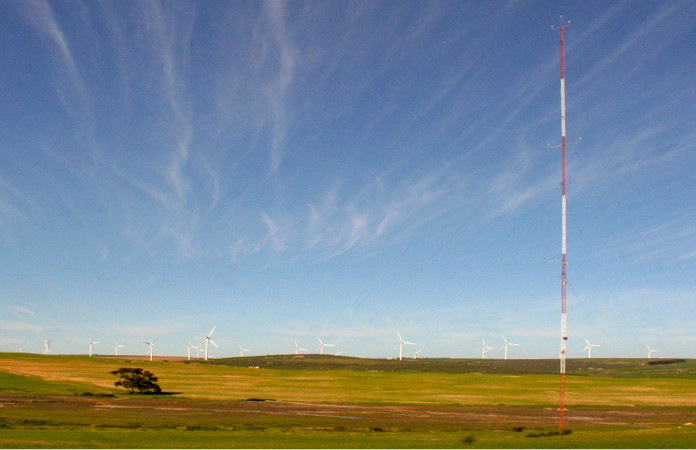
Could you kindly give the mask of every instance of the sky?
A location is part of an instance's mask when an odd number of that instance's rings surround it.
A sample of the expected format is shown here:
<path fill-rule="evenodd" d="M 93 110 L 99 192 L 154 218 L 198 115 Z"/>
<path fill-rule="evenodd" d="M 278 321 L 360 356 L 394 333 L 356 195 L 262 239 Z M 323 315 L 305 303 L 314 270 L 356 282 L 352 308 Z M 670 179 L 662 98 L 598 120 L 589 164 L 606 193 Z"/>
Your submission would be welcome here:
<path fill-rule="evenodd" d="M 645 357 L 647 344 L 662 357 L 696 357 L 696 107 L 696 3 L 689 1 L 300 1 L 21 1 L 0 1 L 0 351 L 40 353 L 46 338 L 53 354 L 85 354 L 92 339 L 95 353 L 144 354 L 149 348 L 141 341 L 156 339 L 155 355 L 186 355 L 186 346 L 215 328 L 211 357 L 237 356 L 241 345 L 252 355 L 294 353 L 296 344 L 316 354 L 320 337 L 334 354 L 384 358 L 397 356 L 398 332 L 407 340 L 404 356 L 480 358 L 483 338 L 492 348 L 489 358 L 503 358 L 503 336 L 520 346 L 509 347 L 510 358 L 557 358 L 560 346 L 561 198 L 559 31 L 551 26 L 571 21 L 565 29 L 568 193 L 567 252 L 569 358 L 584 358 L 585 338 L 594 344 L 592 357 Z"/>

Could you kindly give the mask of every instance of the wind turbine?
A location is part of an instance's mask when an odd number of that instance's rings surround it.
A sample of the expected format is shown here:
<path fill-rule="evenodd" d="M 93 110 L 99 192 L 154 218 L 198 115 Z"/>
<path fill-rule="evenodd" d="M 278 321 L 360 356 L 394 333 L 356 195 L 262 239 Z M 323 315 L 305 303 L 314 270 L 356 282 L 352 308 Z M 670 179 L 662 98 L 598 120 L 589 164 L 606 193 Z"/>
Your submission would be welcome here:
<path fill-rule="evenodd" d="M 486 359 L 488 351 L 492 350 L 494 348 L 486 345 L 485 339 L 483 339 L 482 352 L 482 359 Z"/>
<path fill-rule="evenodd" d="M 89 344 L 89 357 L 92 357 L 93 351 L 93 345 L 97 344 L 100 342 L 98 341 L 91 341 L 90 339 Z"/>
<path fill-rule="evenodd" d="M 319 349 L 320 350 L 320 354 L 324 354 L 324 347 L 335 347 L 335 345 L 333 344 L 324 343 L 321 338 L 317 338 L 320 344 Z"/>
<path fill-rule="evenodd" d="M 44 338 L 43 343 L 44 341 L 43 348 L 43 354 L 47 356 L 50 350 L 50 342 L 52 342 L 52 340 L 45 340 Z"/>
<path fill-rule="evenodd" d="M 419 353 L 423 350 L 421 349 L 420 349 L 416 351 L 414 355 L 414 359 L 418 359 L 419 357 Z"/>
<path fill-rule="evenodd" d="M 509 342 L 505 337 L 504 335 L 503 338 L 505 343 L 504 346 L 504 359 L 507 360 L 508 352 L 508 346 L 519 346 L 519 344 Z"/>
<path fill-rule="evenodd" d="M 208 360 L 209 348 L 209 344 L 213 344 L 216 348 L 219 348 L 217 344 L 211 339 L 211 337 L 216 328 L 216 326 L 215 325 L 208 335 L 207 335 L 203 337 L 194 338 L 197 339 L 205 339 L 205 355 L 204 357 L 206 361 Z"/>
<path fill-rule="evenodd" d="M 403 346 L 404 344 L 409 345 L 416 345 L 416 344 L 411 342 L 405 341 L 403 339 L 399 332 L 397 332 L 397 333 L 399 340 L 398 347 L 399 345 L 399 359 L 401 362 L 403 355 Z"/>
<path fill-rule="evenodd" d="M 295 354 L 299 354 L 300 351 L 307 351 L 307 349 L 299 347 L 298 343 L 295 340 Z"/>
<path fill-rule="evenodd" d="M 147 353 L 145 354 L 150 356 L 150 361 L 152 361 L 153 360 L 154 348 L 155 343 L 156 339 L 152 341 L 141 341 L 144 343 L 148 345 L 149 347 L 149 349 Z"/>
<path fill-rule="evenodd" d="M 239 347 L 240 349 L 240 357 L 244 357 L 245 352 L 250 351 L 250 349 L 247 349 L 240 345 Z"/>
<path fill-rule="evenodd" d="M 124 347 L 123 345 L 115 344 L 115 356 L 118 356 L 118 350 L 119 348 L 123 348 Z"/>
<path fill-rule="evenodd" d="M 201 350 L 197 347 L 192 345 L 189 340 L 187 347 L 187 357 L 189 361 L 191 358 L 191 349 L 198 349 L 199 351 Z"/>
<path fill-rule="evenodd" d="M 591 344 L 587 338 L 585 338 L 586 344 L 587 344 L 583 351 L 587 351 L 588 353 L 587 359 L 591 359 L 591 348 L 600 346 L 600 344 Z"/>
<path fill-rule="evenodd" d="M 651 359 L 652 355 L 652 353 L 656 353 L 661 351 L 660 350 L 652 349 L 646 344 L 647 352 L 647 358 L 650 359 Z"/>

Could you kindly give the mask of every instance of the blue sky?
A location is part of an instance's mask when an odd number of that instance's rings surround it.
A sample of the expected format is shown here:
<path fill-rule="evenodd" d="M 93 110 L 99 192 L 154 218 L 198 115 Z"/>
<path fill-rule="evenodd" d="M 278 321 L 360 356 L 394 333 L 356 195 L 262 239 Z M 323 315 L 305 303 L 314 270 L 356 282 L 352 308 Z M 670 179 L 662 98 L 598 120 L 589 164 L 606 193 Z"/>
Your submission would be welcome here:
<path fill-rule="evenodd" d="M 689 1 L 509 1 L 431 1 L 49 2 L 36 0 L 0 2 L 2 69 L 0 73 L 0 351 L 41 352 L 42 339 L 52 339 L 52 353 L 86 353 L 89 339 L 100 341 L 94 352 L 110 354 L 118 341 L 124 353 L 141 354 L 148 349 L 143 340 L 157 339 L 155 354 L 184 355 L 187 342 L 216 326 L 214 356 L 234 356 L 243 344 L 251 355 L 289 353 L 298 345 L 316 353 L 319 337 L 347 356 L 394 357 L 397 332 L 418 345 L 405 348 L 405 355 L 478 357 L 482 339 L 495 348 L 488 356 L 502 357 L 502 335 L 521 346 L 510 349 L 510 357 L 557 358 L 560 341 L 560 150 L 559 59 L 558 32 L 551 29 L 561 14 L 573 23 L 566 31 L 568 162 L 568 320 L 570 357 L 583 357 L 584 337 L 599 345 L 592 356 L 644 357 L 646 343 L 666 356 L 696 357 L 696 152 L 696 51 L 696 3 Z"/>

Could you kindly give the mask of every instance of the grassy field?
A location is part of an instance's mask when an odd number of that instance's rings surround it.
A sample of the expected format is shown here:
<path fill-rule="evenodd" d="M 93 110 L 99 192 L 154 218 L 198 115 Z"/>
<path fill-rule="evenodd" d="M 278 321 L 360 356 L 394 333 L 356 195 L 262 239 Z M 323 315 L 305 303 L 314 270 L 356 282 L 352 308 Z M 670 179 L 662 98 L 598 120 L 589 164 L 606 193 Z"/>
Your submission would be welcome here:
<path fill-rule="evenodd" d="M 640 448 L 693 448 L 696 435 L 696 381 L 696 361 L 650 366 L 643 360 L 573 360 L 569 362 L 567 427 L 572 433 L 561 436 L 553 434 L 557 426 L 558 376 L 548 372 L 553 361 L 523 360 L 445 360 L 389 361 L 307 355 L 303 358 L 280 356 L 216 360 L 213 364 L 63 356 L 0 354 L 0 447 L 42 447 L 101 448 L 105 447 L 238 448 L 569 448 L 605 447 Z M 142 367 L 155 373 L 167 395 L 137 396 L 115 388 L 111 371 L 120 367 Z"/>

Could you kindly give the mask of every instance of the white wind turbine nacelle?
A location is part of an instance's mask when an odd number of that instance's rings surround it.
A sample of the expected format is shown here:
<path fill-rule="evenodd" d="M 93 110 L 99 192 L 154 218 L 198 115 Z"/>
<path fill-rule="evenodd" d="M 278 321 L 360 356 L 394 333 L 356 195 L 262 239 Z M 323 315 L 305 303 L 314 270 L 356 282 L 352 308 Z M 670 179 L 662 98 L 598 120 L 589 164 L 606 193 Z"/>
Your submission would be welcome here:
<path fill-rule="evenodd" d="M 205 339 L 205 354 L 204 358 L 207 362 L 208 359 L 209 351 L 209 344 L 213 345 L 217 348 L 219 348 L 217 344 L 211 339 L 211 337 L 216 328 L 216 326 L 214 326 L 208 335 L 202 337 L 194 338 L 197 339 Z"/>
<path fill-rule="evenodd" d="M 401 361 L 403 357 L 403 346 L 404 344 L 409 345 L 417 345 L 414 343 L 410 342 L 403 340 L 403 339 L 399 332 L 397 332 L 397 334 L 399 339 L 399 343 L 397 344 L 399 347 L 399 360 Z"/>
<path fill-rule="evenodd" d="M 97 344 L 100 342 L 98 341 L 91 341 L 90 339 L 89 344 L 89 357 L 92 357 L 93 351 L 93 345 Z"/>
<path fill-rule="evenodd" d="M 591 359 L 591 351 L 592 347 L 597 347 L 601 345 L 599 344 L 591 344 L 587 338 L 585 338 L 586 344 L 587 344 L 585 348 L 584 347 L 583 352 L 587 350 L 588 354 L 587 358 L 590 359 Z"/>
<path fill-rule="evenodd" d="M 324 354 L 324 348 L 327 347 L 335 347 L 335 345 L 334 344 L 324 343 L 321 338 L 317 338 L 320 344 L 319 348 L 319 352 L 320 354 Z"/>
<path fill-rule="evenodd" d="M 504 346 L 504 359 L 507 360 L 508 352 L 508 346 L 519 346 L 519 344 L 509 342 L 505 337 L 504 335 L 503 338 L 503 339 L 505 343 Z"/>

